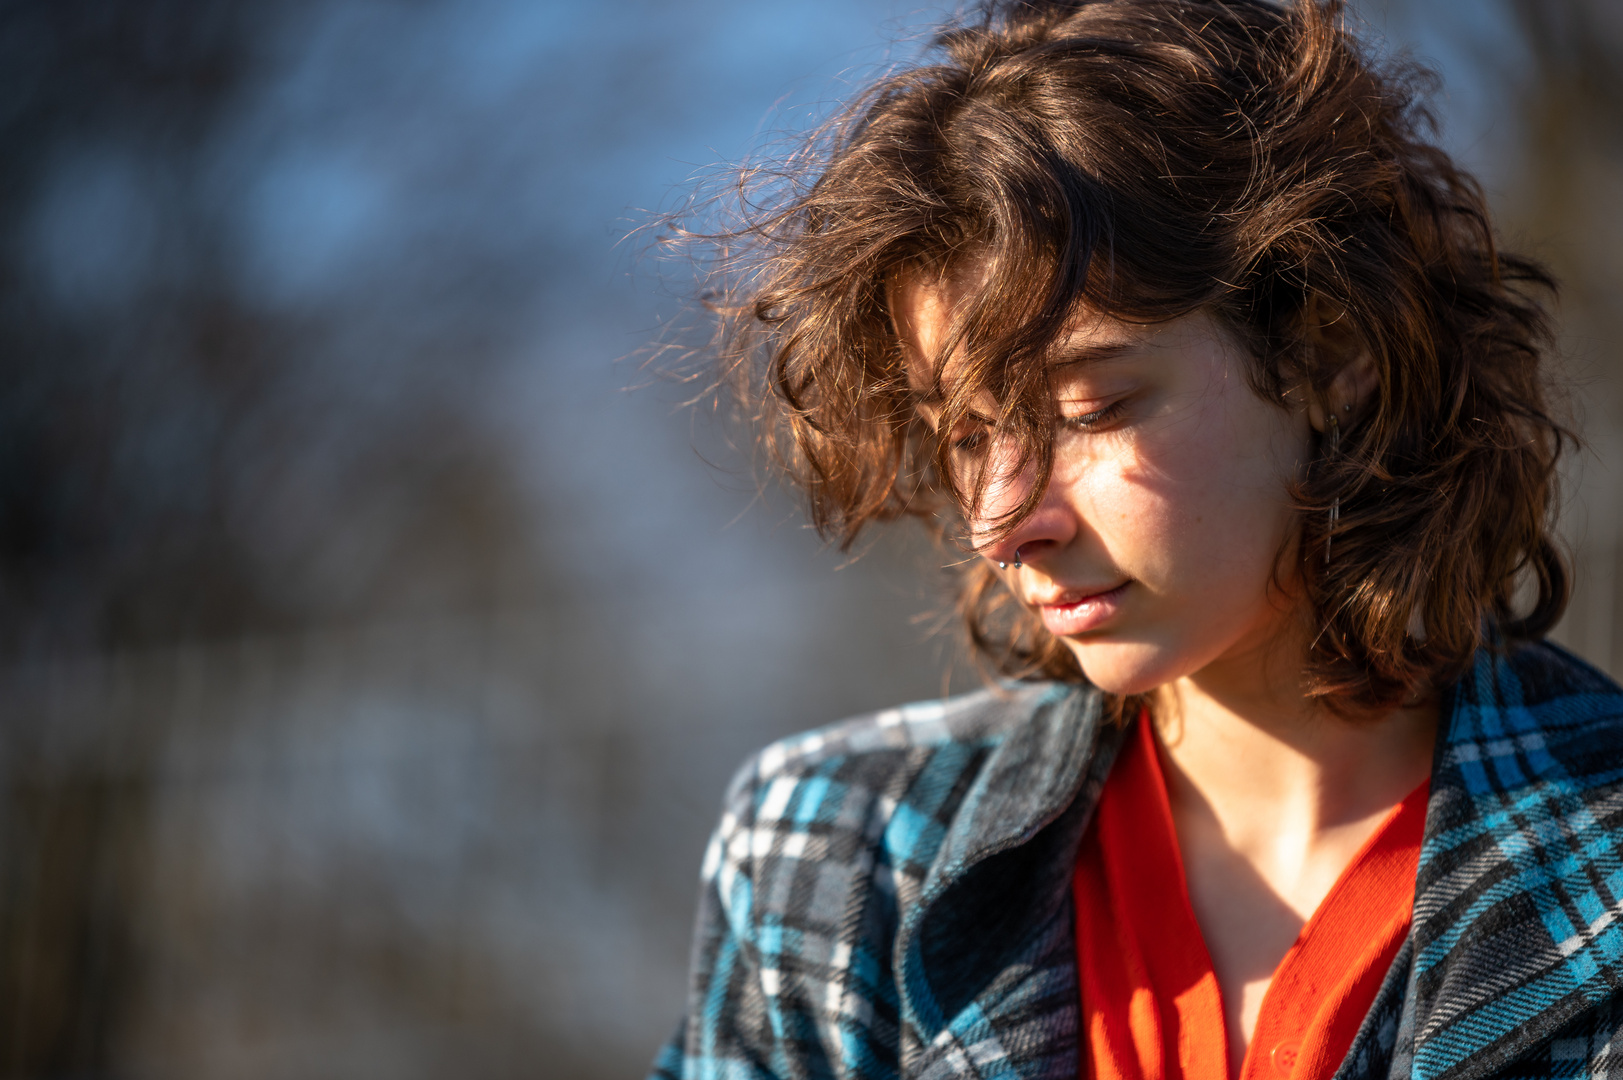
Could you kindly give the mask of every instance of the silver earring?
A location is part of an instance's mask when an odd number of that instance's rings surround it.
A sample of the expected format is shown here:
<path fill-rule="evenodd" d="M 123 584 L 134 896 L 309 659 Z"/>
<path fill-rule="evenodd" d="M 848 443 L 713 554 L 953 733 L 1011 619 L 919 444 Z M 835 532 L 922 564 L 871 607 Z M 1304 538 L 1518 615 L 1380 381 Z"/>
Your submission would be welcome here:
<path fill-rule="evenodd" d="M 1334 499 L 1329 510 L 1325 549 L 1325 562 L 1329 562 L 1333 533 L 1338 523 L 1340 498 L 1338 494 Z M 1333 459 L 1339 455 L 1339 426 L 1338 419 L 1333 413 L 1328 419 L 1328 432 L 1330 445 L 1329 458 Z"/>

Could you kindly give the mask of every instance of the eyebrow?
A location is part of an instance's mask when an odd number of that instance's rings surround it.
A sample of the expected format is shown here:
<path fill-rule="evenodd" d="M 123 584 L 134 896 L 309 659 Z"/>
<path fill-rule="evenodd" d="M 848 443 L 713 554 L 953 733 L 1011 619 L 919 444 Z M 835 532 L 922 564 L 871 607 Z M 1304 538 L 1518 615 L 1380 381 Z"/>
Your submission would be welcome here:
<path fill-rule="evenodd" d="M 1141 343 L 1136 341 L 1124 340 L 1122 341 L 1074 346 L 1061 346 L 1056 348 L 1054 360 L 1050 363 L 1050 367 L 1065 367 L 1111 360 L 1116 359 L 1138 347 Z"/>

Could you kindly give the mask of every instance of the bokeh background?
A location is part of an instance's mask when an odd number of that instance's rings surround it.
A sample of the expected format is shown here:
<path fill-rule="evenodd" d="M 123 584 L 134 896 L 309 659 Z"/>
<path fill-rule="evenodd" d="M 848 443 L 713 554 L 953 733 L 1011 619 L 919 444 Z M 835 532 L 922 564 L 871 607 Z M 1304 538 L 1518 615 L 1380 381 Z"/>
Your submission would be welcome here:
<path fill-rule="evenodd" d="M 940 602 L 943 559 L 912 533 L 882 538 L 854 562 L 822 550 L 782 493 L 759 490 L 732 434 L 638 365 L 681 312 L 690 276 L 648 258 L 634 229 L 720 165 L 768 151 L 885 62 L 909 56 L 941 10 L 887 0 L 629 0 L 600 6 L 533 0 L 7 0 L 0 21 L 0 1078 L 607 1078 L 639 1075 L 679 1013 L 698 861 L 727 776 L 747 751 L 787 732 L 975 680 L 925 616 Z M 1566 528 L 1581 578 L 1561 639 L 1614 673 L 1623 666 L 1618 547 L 1623 502 L 1623 7 L 1607 0 L 1369 0 L 1358 11 L 1373 35 L 1438 67 L 1443 140 L 1483 176 L 1508 243 L 1546 258 L 1564 280 L 1564 358 L 1590 448 L 1571 468 Z"/>

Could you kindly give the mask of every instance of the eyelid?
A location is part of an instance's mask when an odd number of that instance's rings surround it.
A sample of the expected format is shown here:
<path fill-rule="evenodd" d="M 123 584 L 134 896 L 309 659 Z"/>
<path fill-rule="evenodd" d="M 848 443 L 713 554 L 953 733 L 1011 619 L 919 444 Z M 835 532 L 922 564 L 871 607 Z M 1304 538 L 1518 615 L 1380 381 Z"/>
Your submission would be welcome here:
<path fill-rule="evenodd" d="M 979 428 L 989 428 L 994 426 L 996 422 L 994 418 L 982 414 L 974 411 L 967 411 L 959 417 L 953 426 L 954 430 L 967 426 Z"/>
<path fill-rule="evenodd" d="M 992 420 L 973 413 L 968 413 L 959 419 L 958 423 L 949 431 L 945 433 L 945 439 L 952 448 L 960 450 L 973 449 L 968 444 L 973 441 L 977 441 L 985 437 L 992 425 Z"/>
<path fill-rule="evenodd" d="M 1098 426 L 1116 418 L 1125 407 L 1128 401 L 1126 396 L 1083 413 L 1068 415 L 1063 414 L 1058 418 L 1062 424 L 1084 430 Z"/>

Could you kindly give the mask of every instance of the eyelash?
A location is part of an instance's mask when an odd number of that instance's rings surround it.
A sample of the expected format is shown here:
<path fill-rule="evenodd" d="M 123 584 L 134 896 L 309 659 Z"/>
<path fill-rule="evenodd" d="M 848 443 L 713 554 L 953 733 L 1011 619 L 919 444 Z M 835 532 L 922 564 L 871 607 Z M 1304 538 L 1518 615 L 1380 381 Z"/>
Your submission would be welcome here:
<path fill-rule="evenodd" d="M 1065 427 L 1080 430 L 1089 430 L 1109 422 L 1117 418 L 1125 408 L 1126 400 L 1120 400 L 1103 408 L 1075 417 L 1061 417 L 1059 422 Z M 979 449 L 986 437 L 985 425 L 978 425 L 971 433 L 952 440 L 951 447 L 952 451 L 958 453 L 971 453 Z"/>
<path fill-rule="evenodd" d="M 1124 398 L 1096 411 L 1074 417 L 1062 417 L 1061 422 L 1064 426 L 1080 430 L 1089 430 L 1117 418 L 1125 407 L 1126 402 Z"/>

